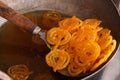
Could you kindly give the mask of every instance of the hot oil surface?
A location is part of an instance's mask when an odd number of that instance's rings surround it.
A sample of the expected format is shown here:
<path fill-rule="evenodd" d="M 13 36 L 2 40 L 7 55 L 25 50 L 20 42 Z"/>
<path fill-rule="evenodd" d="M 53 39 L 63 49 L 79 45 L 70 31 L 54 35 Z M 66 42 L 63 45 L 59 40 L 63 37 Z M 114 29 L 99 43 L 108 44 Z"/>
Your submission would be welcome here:
<path fill-rule="evenodd" d="M 22 29 L 17 27 L 11 23 L 10 22 L 6 22 L 2 27 L 0 30 L 0 70 L 2 70 L 6 72 L 7 72 L 7 69 L 11 66 L 19 64 L 23 64 L 27 65 L 30 71 L 33 71 L 33 73 L 29 78 L 29 80 L 33 80 L 33 78 L 37 76 L 38 77 L 34 79 L 37 80 L 46 80 L 45 78 L 47 78 L 48 80 L 49 75 L 53 75 L 50 73 L 51 71 L 50 69 L 45 62 L 45 56 L 49 51 L 49 50 L 45 44 L 42 40 L 40 40 L 40 44 L 37 44 L 32 41 L 32 36 L 34 36 L 30 33 Z M 47 11 L 36 11 L 34 12 L 26 13 L 25 16 L 32 20 L 32 21 L 40 26 L 43 30 L 47 30 L 51 28 L 48 26 L 41 25 L 41 21 L 42 19 L 41 15 Z M 43 73 L 43 75 L 44 79 L 42 77 L 41 79 Z M 44 76 L 46 75 L 48 76 L 48 77 Z M 51 76 L 49 77 L 51 78 L 52 78 Z M 52 80 L 54 79 L 50 79 Z"/>

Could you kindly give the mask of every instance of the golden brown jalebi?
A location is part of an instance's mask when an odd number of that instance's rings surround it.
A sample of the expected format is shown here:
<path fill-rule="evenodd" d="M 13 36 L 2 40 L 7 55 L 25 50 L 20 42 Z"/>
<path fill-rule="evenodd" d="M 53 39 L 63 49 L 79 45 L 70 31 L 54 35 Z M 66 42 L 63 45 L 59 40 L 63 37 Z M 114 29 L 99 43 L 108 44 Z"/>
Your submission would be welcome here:
<path fill-rule="evenodd" d="M 74 63 L 73 62 L 69 64 L 67 69 L 69 74 L 72 76 L 76 76 L 83 72 L 83 68 L 82 68 Z"/>
<path fill-rule="evenodd" d="M 86 73 L 90 71 L 94 71 L 97 68 L 108 59 L 111 54 L 115 48 L 116 46 L 116 41 L 115 41 L 110 33 L 111 31 L 108 29 L 104 29 L 103 27 L 99 26 L 101 22 L 100 20 L 94 19 L 87 19 L 83 21 L 80 19 L 74 16 L 71 18 L 67 18 L 59 22 L 59 26 L 57 27 L 55 27 L 49 30 L 47 34 L 47 39 L 48 43 L 53 45 L 51 52 L 46 55 L 46 61 L 49 66 L 53 68 L 54 71 L 58 70 L 67 69 L 70 76 L 78 76 L 78 75 Z M 65 58 L 66 53 L 70 58 Z M 56 60 L 57 58 L 57 62 Z M 61 65 L 63 66 L 60 66 Z"/>
<path fill-rule="evenodd" d="M 74 62 L 77 60 L 74 60 L 69 63 L 71 64 L 69 64 L 67 69 L 69 74 L 72 76 L 76 76 L 82 73 L 86 73 L 89 69 L 93 63 L 78 63 Z M 79 65 L 78 66 L 78 64 L 79 64 Z"/>
<path fill-rule="evenodd" d="M 96 29 L 94 29 L 91 27 L 84 26 L 77 31 L 72 34 L 71 42 L 73 42 L 75 41 L 79 43 L 81 41 L 86 41 L 84 40 L 91 41 L 95 41 L 97 36 L 97 32 Z M 72 40 L 73 40 L 74 41 L 72 41 Z"/>
<path fill-rule="evenodd" d="M 91 69 L 92 72 L 94 70 L 107 60 L 112 53 L 116 46 L 116 40 L 112 40 L 111 43 L 106 47 L 108 48 L 106 48 L 102 51 L 100 55 L 96 61 L 96 62 L 92 68 Z"/>
<path fill-rule="evenodd" d="M 106 56 L 108 56 L 112 53 L 116 46 L 116 40 L 113 39 L 106 49 L 102 51 L 100 57 L 103 55 Z M 106 57 L 106 59 L 107 59 L 107 58 Z"/>
<path fill-rule="evenodd" d="M 110 34 L 110 30 L 108 29 L 103 29 L 98 32 L 99 40 L 97 41 L 100 46 L 102 50 L 106 48 L 111 42 L 112 40 L 112 36 Z"/>
<path fill-rule="evenodd" d="M 86 43 L 81 43 L 80 45 L 76 50 L 77 54 L 81 60 L 81 61 L 86 63 L 89 62 L 96 60 L 97 58 L 100 54 L 100 49 L 99 45 L 95 42 L 84 42 Z"/>
<path fill-rule="evenodd" d="M 65 30 L 67 30 L 72 33 L 78 29 L 79 29 L 79 28 L 82 24 L 82 20 L 81 20 L 78 18 L 74 16 L 71 18 L 67 18 L 59 22 L 59 27 Z"/>
<path fill-rule="evenodd" d="M 55 49 L 53 50 L 49 53 L 48 54 L 46 57 L 46 61 L 49 66 L 53 67 L 53 69 L 56 73 L 56 70 L 61 70 L 65 68 L 69 63 L 70 61 L 70 57 L 68 53 L 63 50 Z"/>
<path fill-rule="evenodd" d="M 49 12 L 45 12 L 42 16 L 41 22 L 42 26 L 47 26 L 45 27 L 52 28 L 53 26 L 57 26 L 59 21 L 63 19 L 62 15 L 58 12 L 54 11 L 47 11 Z"/>
<path fill-rule="evenodd" d="M 26 80 L 30 74 L 34 73 L 32 72 L 30 72 L 26 65 L 20 64 L 19 65 L 15 65 L 10 67 L 8 70 L 8 74 L 15 80 Z"/>
<path fill-rule="evenodd" d="M 65 30 L 58 28 L 53 28 L 47 32 L 47 40 L 50 44 L 55 45 L 59 42 L 60 42 L 59 45 L 62 45 L 67 43 L 67 41 L 68 43 L 71 37 L 71 34 L 66 30 Z"/>
<path fill-rule="evenodd" d="M 103 50 L 110 44 L 112 40 L 112 36 L 108 35 L 109 36 L 106 36 L 99 38 L 98 42 L 99 46 L 100 44 L 101 50 Z"/>
<path fill-rule="evenodd" d="M 101 29 L 98 33 L 98 35 L 100 38 L 104 36 L 110 35 L 110 32 L 112 32 L 108 29 Z"/>
<path fill-rule="evenodd" d="M 97 19 L 88 19 L 84 20 L 82 25 L 85 26 L 83 25 L 92 26 L 90 27 L 95 28 L 99 26 L 102 21 L 101 21 Z"/>

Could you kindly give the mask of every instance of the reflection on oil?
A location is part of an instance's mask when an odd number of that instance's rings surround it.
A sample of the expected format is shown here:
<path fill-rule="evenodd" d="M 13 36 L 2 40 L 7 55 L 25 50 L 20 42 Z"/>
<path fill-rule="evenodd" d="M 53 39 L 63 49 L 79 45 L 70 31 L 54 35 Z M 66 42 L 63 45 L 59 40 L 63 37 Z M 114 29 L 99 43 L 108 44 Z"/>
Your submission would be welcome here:
<path fill-rule="evenodd" d="M 54 80 L 54 77 L 49 73 L 42 73 L 44 74 L 40 74 L 33 79 L 35 80 Z"/>

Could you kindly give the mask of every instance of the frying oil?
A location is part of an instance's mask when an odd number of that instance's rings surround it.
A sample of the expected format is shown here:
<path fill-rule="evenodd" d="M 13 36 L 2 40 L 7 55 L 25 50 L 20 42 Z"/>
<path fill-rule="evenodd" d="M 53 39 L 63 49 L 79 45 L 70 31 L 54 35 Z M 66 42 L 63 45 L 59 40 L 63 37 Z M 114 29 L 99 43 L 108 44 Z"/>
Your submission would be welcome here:
<path fill-rule="evenodd" d="M 38 43 L 37 43 L 32 40 L 33 36 L 36 36 L 15 25 L 8 21 L 4 24 L 3 24 L 1 29 L 0 30 L 0 70 L 7 72 L 7 69 L 11 66 L 19 64 L 23 64 L 27 65 L 31 72 L 32 71 L 33 71 L 33 75 L 31 76 L 37 75 L 38 73 L 42 74 L 49 73 L 50 71 L 50 69 L 45 62 L 45 55 L 50 51 L 47 47 L 43 40 L 39 39 L 39 38 L 37 39 Z M 58 24 L 58 20 L 59 21 L 63 19 L 60 13 L 56 12 L 52 12 L 55 15 L 51 14 L 51 13 L 51 11 L 34 11 L 35 12 L 31 12 L 24 14 L 27 17 L 36 24 L 41 27 L 43 31 L 47 31 L 48 30 L 52 27 L 54 26 L 55 28 Z M 49 14 L 44 14 L 48 12 Z M 49 18 L 47 17 L 50 16 Z"/>

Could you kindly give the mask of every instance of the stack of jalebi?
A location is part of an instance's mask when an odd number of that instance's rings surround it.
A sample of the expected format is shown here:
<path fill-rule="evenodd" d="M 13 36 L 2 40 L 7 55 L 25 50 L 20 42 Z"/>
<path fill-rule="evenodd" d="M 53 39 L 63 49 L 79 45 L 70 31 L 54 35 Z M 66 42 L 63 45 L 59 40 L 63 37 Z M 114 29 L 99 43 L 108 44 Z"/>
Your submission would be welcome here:
<path fill-rule="evenodd" d="M 49 66 L 53 68 L 53 69 L 55 73 L 57 70 L 62 70 L 66 68 L 70 76 L 77 76 L 84 73 L 88 72 L 93 71 L 97 68 L 108 59 L 111 54 L 115 48 L 116 46 L 116 40 L 113 39 L 111 34 L 109 33 L 112 32 L 108 29 L 102 29 L 104 28 L 99 26 L 101 22 L 100 20 L 94 19 L 87 19 L 84 21 L 74 16 L 71 18 L 67 18 L 59 22 L 59 26 L 51 29 L 47 32 L 47 39 L 48 43 L 52 45 L 53 47 L 51 51 L 46 55 L 46 61 Z"/>

